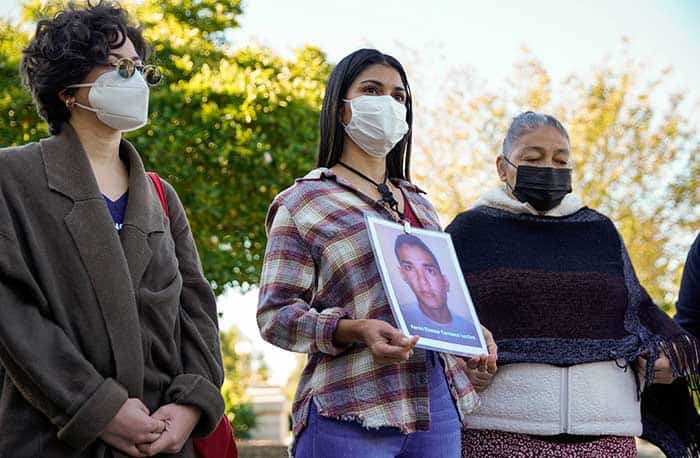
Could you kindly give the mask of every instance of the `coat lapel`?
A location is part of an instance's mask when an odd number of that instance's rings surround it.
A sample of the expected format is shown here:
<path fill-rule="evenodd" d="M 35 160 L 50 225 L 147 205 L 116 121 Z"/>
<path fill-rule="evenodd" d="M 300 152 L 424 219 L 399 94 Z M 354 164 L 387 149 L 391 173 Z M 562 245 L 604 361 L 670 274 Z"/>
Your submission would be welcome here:
<path fill-rule="evenodd" d="M 164 212 L 152 183 L 145 173 L 143 164 L 137 152 L 130 143 L 123 141 L 121 147 L 122 157 L 126 159 L 129 165 L 129 197 L 123 226 L 120 235 L 131 277 L 132 284 L 138 287 L 152 256 L 152 251 L 148 242 L 149 233 L 164 232 Z"/>
<path fill-rule="evenodd" d="M 142 396 L 144 364 L 141 343 L 141 334 L 138 313 L 132 280 L 129 274 L 129 266 L 109 213 L 99 189 L 87 157 L 74 130 L 66 123 L 61 134 L 41 141 L 42 155 L 45 166 L 49 188 L 73 200 L 73 207 L 64 220 L 78 250 L 91 282 L 104 318 L 115 363 L 116 379 L 128 390 L 130 397 Z"/>

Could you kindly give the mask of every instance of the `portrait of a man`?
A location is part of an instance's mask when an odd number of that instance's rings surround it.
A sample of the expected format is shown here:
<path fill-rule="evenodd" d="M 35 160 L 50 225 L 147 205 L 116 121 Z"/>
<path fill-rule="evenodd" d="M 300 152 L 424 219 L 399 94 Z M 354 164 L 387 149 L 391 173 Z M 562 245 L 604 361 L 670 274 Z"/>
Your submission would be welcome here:
<path fill-rule="evenodd" d="M 473 344 L 478 341 L 477 333 L 474 324 L 463 316 L 453 312 L 448 305 L 448 295 L 450 284 L 448 276 L 443 273 L 436 257 L 428 246 L 417 236 L 404 233 L 397 236 L 394 246 L 394 251 L 399 266 L 400 276 L 410 289 L 415 297 L 415 302 L 399 304 L 408 328 L 411 333 L 422 337 L 434 338 L 438 337 L 442 340 L 462 344 Z"/>
<path fill-rule="evenodd" d="M 469 290 L 461 271 L 450 235 L 443 232 L 409 227 L 369 215 L 365 215 L 373 252 L 396 326 L 407 336 L 420 336 L 417 347 L 465 356 L 479 355 L 487 352 L 485 341 Z"/>

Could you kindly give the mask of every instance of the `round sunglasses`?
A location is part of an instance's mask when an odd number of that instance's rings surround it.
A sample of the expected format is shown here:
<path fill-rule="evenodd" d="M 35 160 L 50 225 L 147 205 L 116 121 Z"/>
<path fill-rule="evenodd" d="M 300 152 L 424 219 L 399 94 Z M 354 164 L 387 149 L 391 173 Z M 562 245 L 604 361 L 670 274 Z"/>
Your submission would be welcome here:
<path fill-rule="evenodd" d="M 137 70 L 141 73 L 148 85 L 153 86 L 158 84 L 162 79 L 162 72 L 154 65 L 138 65 L 131 59 L 126 57 L 122 57 L 115 62 L 111 62 L 107 64 L 116 68 L 119 75 L 124 78 L 127 79 L 132 77 Z"/>

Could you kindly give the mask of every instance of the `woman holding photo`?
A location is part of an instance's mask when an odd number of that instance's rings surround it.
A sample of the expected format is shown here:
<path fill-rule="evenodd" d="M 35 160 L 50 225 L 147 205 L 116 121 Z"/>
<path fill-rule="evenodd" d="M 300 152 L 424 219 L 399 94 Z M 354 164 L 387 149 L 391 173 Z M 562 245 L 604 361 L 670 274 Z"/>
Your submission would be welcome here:
<path fill-rule="evenodd" d="M 571 192 L 572 155 L 568 133 L 558 120 L 548 115 L 526 112 L 516 117 L 509 128 L 496 164 L 502 186 L 483 195 L 474 208 L 461 214 L 448 226 L 460 263 L 482 323 L 492 329 L 498 340 L 501 367 L 497 375 L 473 374 L 473 381 L 481 392 L 482 406 L 469 420 L 463 438 L 463 457 L 637 457 L 634 436 L 642 435 L 657 444 L 670 456 L 686 456 L 688 449 L 698 453 L 694 435 L 694 409 L 687 389 L 680 381 L 671 387 L 651 384 L 669 384 L 682 375 L 698 375 L 697 343 L 653 303 L 638 281 L 622 239 L 612 222 L 604 215 L 586 207 Z"/>
<path fill-rule="evenodd" d="M 415 348 L 418 338 L 404 335 L 396 328 L 372 251 L 364 217 L 367 213 L 394 221 L 408 221 L 416 227 L 441 230 L 434 208 L 410 180 L 412 102 L 410 88 L 402 65 L 394 58 L 371 49 L 361 49 L 342 59 L 334 69 L 327 86 L 320 120 L 319 166 L 277 196 L 271 204 L 267 219 L 268 242 L 263 264 L 257 320 L 263 337 L 277 346 L 309 355 L 293 402 L 294 455 L 301 458 L 348 456 L 399 457 L 458 456 L 460 448 L 459 431 L 466 414 L 473 410 L 478 399 L 465 373 L 466 364 L 494 373 L 496 365 L 495 347 L 488 331 L 484 331 L 493 353 L 466 361 L 456 357 Z"/>

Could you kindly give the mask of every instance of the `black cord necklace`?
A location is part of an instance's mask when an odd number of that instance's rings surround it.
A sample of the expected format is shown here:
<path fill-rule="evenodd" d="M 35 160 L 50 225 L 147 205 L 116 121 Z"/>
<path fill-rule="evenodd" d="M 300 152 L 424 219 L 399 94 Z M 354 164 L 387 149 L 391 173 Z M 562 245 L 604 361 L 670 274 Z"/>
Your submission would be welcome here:
<path fill-rule="evenodd" d="M 399 211 L 398 202 L 393 195 L 387 184 L 388 178 L 388 169 L 385 173 L 384 178 L 382 183 L 378 183 L 354 168 L 341 161 L 337 163 L 350 171 L 374 185 L 382 197 L 376 202 L 380 204 L 387 204 L 392 210 L 398 214 L 401 220 L 406 219 L 403 213 Z"/>

